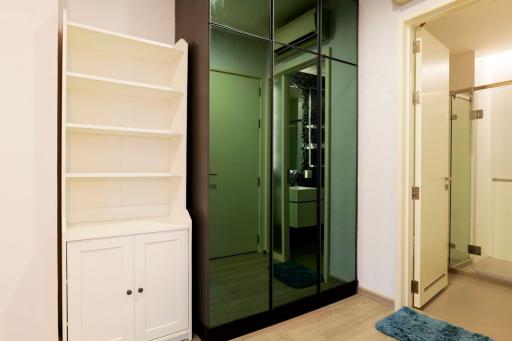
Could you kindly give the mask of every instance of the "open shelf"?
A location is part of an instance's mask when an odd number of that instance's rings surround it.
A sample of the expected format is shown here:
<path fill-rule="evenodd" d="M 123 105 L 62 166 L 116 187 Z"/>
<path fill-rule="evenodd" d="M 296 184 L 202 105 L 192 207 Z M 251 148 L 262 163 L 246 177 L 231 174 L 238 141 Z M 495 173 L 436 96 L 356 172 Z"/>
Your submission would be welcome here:
<path fill-rule="evenodd" d="M 181 95 L 183 91 L 178 91 L 173 88 L 136 82 L 122 80 L 98 76 L 74 72 L 67 72 L 67 86 L 70 88 L 75 88 L 107 92 L 125 95 L 146 97 L 159 98 L 172 98 Z"/>
<path fill-rule="evenodd" d="M 131 173 L 127 172 L 115 172 L 117 173 L 109 172 L 94 173 L 92 172 L 83 172 L 81 173 L 66 173 L 65 177 L 69 179 L 90 178 L 162 178 L 177 177 L 181 176 L 172 173 L 160 172 L 151 173 L 143 172 Z"/>
<path fill-rule="evenodd" d="M 87 124 L 67 123 L 66 126 L 68 132 L 74 133 L 97 134 L 116 135 L 120 135 L 150 137 L 177 137 L 182 135 L 170 131 L 162 130 L 145 129 L 122 127 L 117 126 L 99 125 Z"/>
<path fill-rule="evenodd" d="M 141 58 L 167 62 L 180 57 L 184 54 L 183 50 L 170 45 L 141 38 L 119 33 L 97 28 L 75 22 L 67 21 L 68 39 L 74 44 L 82 46 L 87 46 L 102 50 L 113 51 L 124 54 L 133 55 Z"/>
<path fill-rule="evenodd" d="M 102 222 L 68 224 L 67 227 L 66 237 L 67 241 L 90 239 L 107 237 L 127 235 L 143 233 L 149 233 L 190 228 L 190 218 L 187 216 L 180 221 L 175 219 L 171 220 L 169 217 L 136 219 L 130 219 Z"/>

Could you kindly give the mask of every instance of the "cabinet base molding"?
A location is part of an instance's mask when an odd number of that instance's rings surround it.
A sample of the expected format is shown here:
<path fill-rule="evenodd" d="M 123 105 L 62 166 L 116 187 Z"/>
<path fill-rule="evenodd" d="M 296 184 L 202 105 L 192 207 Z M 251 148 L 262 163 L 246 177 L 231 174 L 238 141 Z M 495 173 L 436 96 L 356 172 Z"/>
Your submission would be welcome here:
<path fill-rule="evenodd" d="M 186 330 L 181 332 L 180 332 L 160 338 L 151 341 L 175 341 L 192 340 L 193 336 L 191 330 Z"/>

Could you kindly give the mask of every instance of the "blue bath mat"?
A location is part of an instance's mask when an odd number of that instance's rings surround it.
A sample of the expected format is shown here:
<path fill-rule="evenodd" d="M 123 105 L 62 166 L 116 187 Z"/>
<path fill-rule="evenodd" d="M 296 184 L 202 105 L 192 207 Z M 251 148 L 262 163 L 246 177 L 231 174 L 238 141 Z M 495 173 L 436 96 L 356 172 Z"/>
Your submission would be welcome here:
<path fill-rule="evenodd" d="M 457 327 L 443 321 L 433 319 L 425 315 L 419 313 L 412 309 L 407 307 L 403 307 L 398 311 L 376 323 L 376 328 L 383 333 L 400 341 L 492 341 L 491 338 L 478 334 L 470 332 L 462 328 Z"/>
<path fill-rule="evenodd" d="M 317 278 L 317 273 L 314 271 L 293 261 L 287 261 L 282 263 L 276 263 L 273 265 L 274 271 L 274 275 L 277 279 L 285 284 L 290 287 L 297 289 L 305 288 L 316 284 Z"/>

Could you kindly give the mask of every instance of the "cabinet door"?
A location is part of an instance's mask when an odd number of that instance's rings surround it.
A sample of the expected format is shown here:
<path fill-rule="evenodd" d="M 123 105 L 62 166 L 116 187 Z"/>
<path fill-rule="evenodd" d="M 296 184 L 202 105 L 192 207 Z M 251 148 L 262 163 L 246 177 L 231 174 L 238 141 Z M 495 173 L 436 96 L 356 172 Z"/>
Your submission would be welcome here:
<path fill-rule="evenodd" d="M 70 242 L 67 247 L 68 297 L 68 341 L 105 341 L 109 340 L 122 341 L 134 341 L 133 321 L 134 317 L 133 262 L 133 237 L 116 237 Z M 127 290 L 133 290 L 132 294 Z"/>
<path fill-rule="evenodd" d="M 177 332 L 185 330 L 189 327 L 188 314 L 189 293 L 188 288 L 189 282 L 188 235 L 188 231 L 173 231 L 135 236 L 135 283 L 136 287 L 135 310 L 135 333 L 137 341 L 151 340 Z"/>

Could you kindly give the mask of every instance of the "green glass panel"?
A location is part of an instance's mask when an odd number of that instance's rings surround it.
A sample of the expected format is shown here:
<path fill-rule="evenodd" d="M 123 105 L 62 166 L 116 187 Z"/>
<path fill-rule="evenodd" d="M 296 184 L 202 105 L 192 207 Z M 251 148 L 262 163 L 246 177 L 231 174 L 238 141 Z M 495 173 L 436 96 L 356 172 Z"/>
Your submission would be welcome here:
<path fill-rule="evenodd" d="M 358 45 L 357 40 L 358 28 L 357 24 L 358 10 L 358 6 L 357 1 L 351 0 L 322 0 L 323 14 L 322 20 L 323 24 L 322 45 L 322 49 L 330 48 L 330 57 L 357 64 L 357 55 Z"/>
<path fill-rule="evenodd" d="M 451 175 L 452 179 L 451 188 L 450 240 L 450 266 L 455 266 L 470 259 L 468 252 L 468 244 L 470 244 L 471 218 L 471 125 L 470 115 L 471 105 L 470 97 L 459 96 L 457 97 L 452 97 L 452 115 L 456 115 L 456 119 L 452 120 L 451 149 L 452 160 L 451 167 Z"/>
<path fill-rule="evenodd" d="M 326 166 L 324 171 L 325 187 L 325 204 L 324 213 L 326 217 L 324 224 L 322 243 L 322 277 L 321 289 L 326 290 L 331 288 L 356 279 L 356 242 L 357 166 L 357 67 L 327 58 L 323 58 L 323 72 L 325 80 L 324 112 L 325 122 Z"/>
<path fill-rule="evenodd" d="M 315 178 L 318 171 L 317 164 L 316 121 L 318 117 L 317 102 L 317 66 L 318 56 L 311 53 L 295 50 L 286 57 L 275 56 L 273 94 L 273 160 L 272 164 L 273 174 L 273 223 L 273 306 L 279 306 L 317 293 L 318 274 L 317 267 L 318 238 L 319 234 L 317 223 L 317 186 Z"/>
<path fill-rule="evenodd" d="M 211 34 L 210 73 L 210 149 L 209 172 L 209 307 L 209 326 L 214 327 L 268 310 L 269 306 L 269 257 L 266 251 L 266 220 L 268 216 L 263 214 L 266 201 L 262 184 L 266 183 L 264 169 L 268 163 L 262 155 L 266 155 L 265 130 L 266 85 L 268 76 L 267 65 L 269 46 L 264 40 L 213 28 Z"/>
<path fill-rule="evenodd" d="M 210 0 L 211 18 L 211 22 L 239 30 L 265 38 L 269 38 L 270 10 L 270 0 Z"/>

